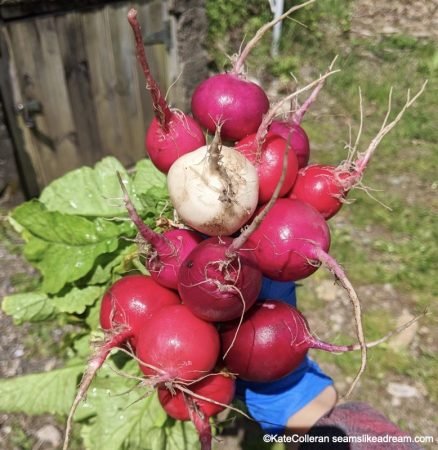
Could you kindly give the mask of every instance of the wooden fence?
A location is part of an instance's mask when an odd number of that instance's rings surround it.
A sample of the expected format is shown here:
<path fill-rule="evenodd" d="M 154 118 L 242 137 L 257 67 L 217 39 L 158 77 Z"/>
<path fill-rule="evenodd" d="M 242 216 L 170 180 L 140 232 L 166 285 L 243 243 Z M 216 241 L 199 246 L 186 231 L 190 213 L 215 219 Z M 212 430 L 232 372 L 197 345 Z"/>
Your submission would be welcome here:
<path fill-rule="evenodd" d="M 153 114 L 150 99 L 141 73 L 135 59 L 135 49 L 131 30 L 126 18 L 129 7 L 136 6 L 144 38 L 150 41 L 147 51 L 153 73 L 165 92 L 176 71 L 175 44 L 172 40 L 166 2 L 165 1 L 108 2 L 91 7 L 57 11 L 46 14 L 35 14 L 23 17 L 17 14 L 12 18 L 3 12 L 3 22 L 1 28 L 1 76 L 0 83 L 2 99 L 16 146 L 17 158 L 24 174 L 26 191 L 31 195 L 36 193 L 51 180 L 73 168 L 94 163 L 105 155 L 114 155 L 128 166 L 144 156 L 144 131 Z"/>

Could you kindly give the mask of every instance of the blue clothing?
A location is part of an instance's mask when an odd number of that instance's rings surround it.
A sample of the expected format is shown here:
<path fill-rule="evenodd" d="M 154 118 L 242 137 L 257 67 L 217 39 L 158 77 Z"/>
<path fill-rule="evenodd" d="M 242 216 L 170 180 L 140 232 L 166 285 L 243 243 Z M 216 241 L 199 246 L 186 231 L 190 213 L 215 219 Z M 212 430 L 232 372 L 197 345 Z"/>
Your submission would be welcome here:
<path fill-rule="evenodd" d="M 296 306 L 296 296 L 295 292 L 296 288 L 295 283 L 287 281 L 285 282 L 279 281 L 275 281 L 265 277 L 263 279 L 262 288 L 258 298 L 261 300 L 265 300 L 269 299 L 274 300 L 281 300 L 292 305 L 292 306 Z"/>
<path fill-rule="evenodd" d="M 251 415 L 265 431 L 274 434 L 283 433 L 288 419 L 312 400 L 328 386 L 333 384 L 332 379 L 323 373 L 316 363 L 306 357 L 302 364 L 292 373 L 275 382 L 263 383 L 237 380 L 237 397 L 244 401 Z M 259 296 L 259 300 L 272 299 L 282 300 L 296 307 L 295 284 L 292 282 L 279 282 L 264 278 L 261 292 Z"/>

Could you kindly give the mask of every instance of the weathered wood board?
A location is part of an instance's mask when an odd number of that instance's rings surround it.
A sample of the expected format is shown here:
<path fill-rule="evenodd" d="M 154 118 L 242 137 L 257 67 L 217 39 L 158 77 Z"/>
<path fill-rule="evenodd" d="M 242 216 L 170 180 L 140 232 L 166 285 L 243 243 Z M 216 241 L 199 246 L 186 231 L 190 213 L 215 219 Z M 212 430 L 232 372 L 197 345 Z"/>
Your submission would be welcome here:
<path fill-rule="evenodd" d="M 17 114 L 16 120 L 21 136 L 22 146 L 18 149 L 32 164 L 37 186 L 41 189 L 52 180 L 69 170 L 85 165 L 91 165 L 106 155 L 114 155 L 128 166 L 145 156 L 144 143 L 145 130 L 153 115 L 152 107 L 142 74 L 136 62 L 134 40 L 126 17 L 130 7 L 136 7 L 144 36 L 162 30 L 165 13 L 166 1 L 152 1 L 120 2 L 105 4 L 88 9 L 18 19 L 4 22 L 1 35 L 7 50 L 7 62 L 10 96 L 14 105 L 39 102 L 40 111 L 32 115 L 26 123 L 24 114 Z M 168 66 L 169 50 L 163 43 L 147 46 L 147 52 L 152 71 L 164 91 L 169 87 Z"/>

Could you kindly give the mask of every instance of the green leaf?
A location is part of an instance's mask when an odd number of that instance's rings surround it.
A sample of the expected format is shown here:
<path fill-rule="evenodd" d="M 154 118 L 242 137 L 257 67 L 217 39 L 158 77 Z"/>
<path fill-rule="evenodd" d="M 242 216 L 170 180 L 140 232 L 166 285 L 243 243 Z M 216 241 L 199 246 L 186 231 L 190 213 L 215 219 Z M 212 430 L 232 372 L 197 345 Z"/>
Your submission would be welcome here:
<path fill-rule="evenodd" d="M 95 165 L 94 169 L 89 167 L 82 167 L 66 174 L 53 182 L 44 189 L 40 197 L 41 202 L 45 204 L 50 211 L 57 211 L 73 215 L 108 217 L 119 216 L 126 213 L 122 200 L 122 193 L 116 173 L 120 172 L 124 181 L 128 179 L 126 171 L 119 161 L 112 157 L 106 157 Z M 132 199 L 138 207 L 138 201 L 133 195 Z M 130 191 L 128 180 L 126 185 Z"/>
<path fill-rule="evenodd" d="M 96 330 L 100 325 L 100 303 L 96 303 L 88 309 L 88 314 L 86 318 L 85 317 L 85 322 L 91 330 Z"/>
<path fill-rule="evenodd" d="M 105 284 L 110 281 L 114 281 L 114 275 L 121 275 L 131 269 L 132 265 L 131 260 L 136 256 L 138 252 L 136 243 L 119 250 L 112 254 L 103 255 L 96 261 L 97 265 L 91 276 L 87 281 L 88 284 Z"/>
<path fill-rule="evenodd" d="M 135 169 L 135 174 L 133 180 L 133 187 L 135 194 L 139 195 L 139 194 L 147 192 L 150 188 L 155 187 L 162 189 L 167 190 L 166 176 L 155 168 L 150 160 L 145 159 L 138 162 Z"/>
<path fill-rule="evenodd" d="M 85 311 L 87 306 L 93 305 L 103 294 L 104 288 L 99 286 L 90 286 L 84 289 L 74 288 L 65 295 L 61 297 L 56 297 L 54 304 L 59 312 L 81 314 Z"/>
<path fill-rule="evenodd" d="M 115 251 L 118 247 L 119 235 L 127 233 L 127 227 L 118 225 L 100 218 L 93 220 L 82 217 L 48 211 L 42 203 L 35 200 L 23 204 L 15 209 L 12 218 L 27 230 L 22 234 L 26 241 L 25 255 L 41 272 L 43 276 L 42 289 L 48 293 L 58 293 L 67 283 L 77 281 L 91 271 L 98 256 Z"/>
<path fill-rule="evenodd" d="M 3 311 L 7 314 L 13 317 L 15 323 L 20 324 L 27 322 L 35 322 L 47 320 L 53 316 L 56 312 L 60 312 L 72 314 L 81 314 L 85 311 L 87 307 L 92 305 L 103 295 L 104 287 L 98 286 L 90 286 L 84 289 L 73 288 L 63 296 L 57 296 L 51 297 L 45 293 L 35 292 L 15 294 L 5 297 L 2 306 Z"/>
<path fill-rule="evenodd" d="M 0 380 L 0 411 L 7 413 L 23 413 L 31 415 L 35 415 L 47 413 L 52 414 L 61 414 L 66 415 L 71 407 L 77 386 L 78 377 L 84 368 L 83 364 L 73 366 L 55 370 L 45 373 L 34 374 L 8 379 L 4 379 Z"/>
<path fill-rule="evenodd" d="M 47 209 L 44 204 L 37 200 L 32 200 L 17 207 L 12 213 L 12 217 L 25 228 L 28 232 L 44 241 L 67 244 L 74 246 L 91 245 L 120 234 L 120 226 L 113 222 L 99 218 L 93 220 L 78 216 L 69 215 L 58 212 L 52 212 Z"/>
<path fill-rule="evenodd" d="M 126 215 L 126 210 L 122 200 L 122 193 L 116 173 L 120 173 L 133 203 L 142 212 L 143 206 L 138 197 L 147 193 L 150 188 L 159 188 L 161 198 L 166 197 L 166 177 L 154 167 L 150 160 L 144 159 L 137 163 L 135 175 L 131 181 L 123 166 L 114 157 L 106 157 L 92 168 L 88 167 L 83 167 L 68 173 L 53 182 L 44 189 L 40 197 L 40 201 L 45 204 L 50 211 L 57 211 L 73 215 L 101 217 L 112 217 Z"/>
<path fill-rule="evenodd" d="M 93 383 L 87 397 L 87 407 L 96 410 L 96 416 L 83 429 L 82 435 L 86 448 L 92 450 L 103 448 L 107 450 L 160 450 L 192 450 L 198 448 L 198 439 L 193 425 L 166 419 L 166 415 L 159 404 L 156 393 L 145 396 L 146 390 L 129 390 L 135 385 L 133 381 L 116 376 L 103 369 Z"/>
<path fill-rule="evenodd" d="M 37 292 L 30 293 L 15 294 L 5 297 L 2 303 L 2 308 L 5 313 L 11 316 L 16 324 L 21 324 L 30 321 L 35 322 L 47 320 L 55 313 L 55 307 L 51 299 L 45 293 Z"/>
<path fill-rule="evenodd" d="M 152 228 L 156 227 L 155 222 L 159 215 L 171 216 L 172 210 L 168 195 L 166 177 L 153 166 L 150 160 L 141 160 L 136 166 L 136 170 L 132 184 L 133 190 L 136 196 L 141 200 L 142 208 L 142 216 L 146 223 Z"/>

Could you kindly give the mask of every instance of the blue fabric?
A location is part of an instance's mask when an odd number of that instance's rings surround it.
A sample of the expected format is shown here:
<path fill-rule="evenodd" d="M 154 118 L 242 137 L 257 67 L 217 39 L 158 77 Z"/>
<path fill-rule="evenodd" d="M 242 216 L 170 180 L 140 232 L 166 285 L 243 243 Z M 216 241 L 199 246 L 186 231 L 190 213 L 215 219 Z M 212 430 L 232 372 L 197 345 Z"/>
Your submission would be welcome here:
<path fill-rule="evenodd" d="M 288 419 L 312 400 L 328 386 L 333 384 L 332 379 L 323 373 L 317 364 L 307 357 L 297 370 L 277 381 L 269 383 L 248 382 L 237 379 L 237 397 L 245 402 L 249 412 L 265 431 L 274 434 L 283 433 Z M 296 307 L 295 284 L 291 282 L 279 282 L 264 278 L 259 300 L 272 299 L 282 300 Z"/>
<path fill-rule="evenodd" d="M 260 300 L 265 300 L 269 299 L 274 300 L 282 300 L 287 303 L 291 304 L 292 306 L 296 306 L 296 297 L 295 290 L 296 288 L 295 283 L 286 281 L 286 282 L 279 281 L 275 281 L 265 277 L 263 279 L 262 288 L 258 298 Z"/>

